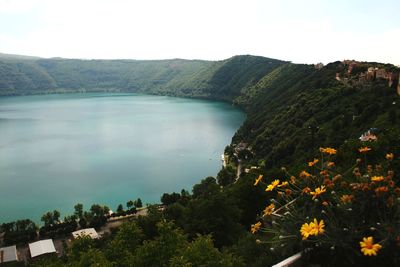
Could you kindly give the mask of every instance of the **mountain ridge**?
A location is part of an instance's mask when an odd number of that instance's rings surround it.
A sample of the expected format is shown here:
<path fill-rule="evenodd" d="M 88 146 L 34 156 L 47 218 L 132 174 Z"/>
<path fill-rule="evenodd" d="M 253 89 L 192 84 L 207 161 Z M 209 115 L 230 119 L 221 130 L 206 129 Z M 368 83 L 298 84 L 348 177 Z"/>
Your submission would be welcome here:
<path fill-rule="evenodd" d="M 176 59 L 156 60 L 99 60 L 95 59 L 90 60 L 55 58 L 49 59 L 0 54 L 0 95 L 14 95 L 74 92 L 82 90 L 91 91 L 98 91 L 121 90 L 127 92 L 137 92 L 157 94 L 167 94 L 190 97 L 209 98 L 217 97 L 226 100 L 224 95 L 213 94 L 212 90 L 220 90 L 227 81 L 227 86 L 236 85 L 235 94 L 238 94 L 240 87 L 256 81 L 276 66 L 281 64 L 285 61 L 247 55 L 235 56 L 225 60 L 216 61 Z M 229 93 L 228 88 L 222 88 L 225 93 Z"/>

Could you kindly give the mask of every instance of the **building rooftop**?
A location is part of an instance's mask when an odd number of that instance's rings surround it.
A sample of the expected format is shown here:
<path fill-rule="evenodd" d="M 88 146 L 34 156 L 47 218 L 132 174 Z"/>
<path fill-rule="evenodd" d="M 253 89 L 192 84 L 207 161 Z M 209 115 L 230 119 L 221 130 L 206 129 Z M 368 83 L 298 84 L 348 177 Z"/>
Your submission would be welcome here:
<path fill-rule="evenodd" d="M 100 237 L 94 228 L 86 228 L 88 229 L 84 229 L 73 232 L 72 234 L 75 239 L 84 236 L 88 236 L 93 239 L 97 239 Z"/>
<path fill-rule="evenodd" d="M 29 244 L 30 253 L 32 258 L 38 256 L 45 254 L 51 253 L 55 253 L 56 251 L 52 239 L 45 239 L 47 240 L 42 240 L 32 243 Z"/>
<path fill-rule="evenodd" d="M 11 246 L 0 248 L 0 263 L 2 263 L 14 261 L 18 261 L 17 250 L 16 251 L 16 246 L 14 245 L 15 246 Z"/>

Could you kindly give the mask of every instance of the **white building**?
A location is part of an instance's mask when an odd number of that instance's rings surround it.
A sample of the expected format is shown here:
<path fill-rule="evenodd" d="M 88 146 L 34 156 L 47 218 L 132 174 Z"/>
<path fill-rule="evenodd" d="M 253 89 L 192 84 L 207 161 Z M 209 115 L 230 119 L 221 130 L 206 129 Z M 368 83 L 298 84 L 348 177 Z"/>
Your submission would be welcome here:
<path fill-rule="evenodd" d="M 17 252 L 15 244 L 14 246 L 11 246 L 0 248 L 0 264 L 3 263 L 15 261 L 18 261 L 18 257 Z"/>
<path fill-rule="evenodd" d="M 56 250 L 53 242 L 52 239 L 45 239 L 47 240 L 42 240 L 32 243 L 29 244 L 30 254 L 32 258 L 42 255 L 52 253 L 56 253 Z"/>
<path fill-rule="evenodd" d="M 83 236 L 88 236 L 93 239 L 97 239 L 100 237 L 94 228 L 86 228 L 88 229 L 84 229 L 76 231 L 72 233 L 74 239 L 76 239 Z"/>

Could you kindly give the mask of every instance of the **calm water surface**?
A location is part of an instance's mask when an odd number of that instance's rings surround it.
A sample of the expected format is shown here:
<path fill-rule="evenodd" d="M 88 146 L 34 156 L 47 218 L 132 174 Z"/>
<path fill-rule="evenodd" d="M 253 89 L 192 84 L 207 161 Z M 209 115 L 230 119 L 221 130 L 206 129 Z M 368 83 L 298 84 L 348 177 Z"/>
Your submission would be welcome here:
<path fill-rule="evenodd" d="M 62 216 L 72 213 L 75 203 L 83 203 L 87 210 L 92 203 L 106 204 L 115 211 L 117 205 L 139 197 L 146 203 L 158 202 L 163 192 L 179 191 L 183 188 L 190 190 L 192 186 L 206 176 L 215 176 L 221 166 L 220 156 L 233 135 L 244 120 L 244 114 L 237 109 L 223 103 L 167 97 L 127 94 L 72 94 L 62 95 L 10 97 L 0 98 L 0 223 L 23 218 L 30 218 L 38 222 L 42 214 L 50 210 L 59 209 Z"/>

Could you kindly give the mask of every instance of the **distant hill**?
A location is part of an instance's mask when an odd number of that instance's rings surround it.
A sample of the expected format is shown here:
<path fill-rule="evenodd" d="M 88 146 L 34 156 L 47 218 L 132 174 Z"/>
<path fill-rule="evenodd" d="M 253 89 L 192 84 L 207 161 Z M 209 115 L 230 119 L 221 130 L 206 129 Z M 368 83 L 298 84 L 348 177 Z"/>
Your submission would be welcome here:
<path fill-rule="evenodd" d="M 54 58 L 50 59 L 0 54 L 0 95 L 13 95 L 36 94 L 63 92 L 90 91 L 114 91 L 137 92 L 203 98 L 212 98 L 231 101 L 234 97 L 239 95 L 241 88 L 252 85 L 275 68 L 286 63 L 279 60 L 253 56 L 236 56 L 226 60 L 218 61 L 186 60 L 181 59 L 161 60 L 86 60 Z"/>

